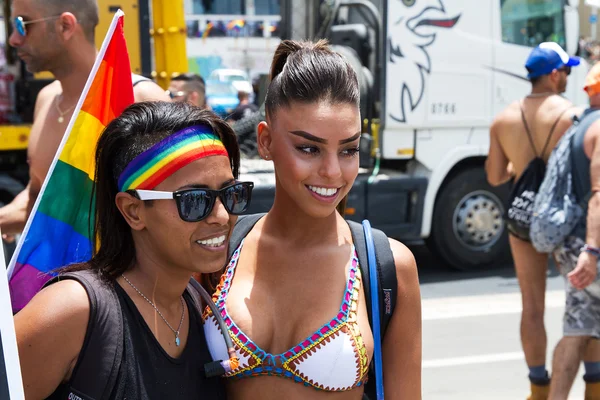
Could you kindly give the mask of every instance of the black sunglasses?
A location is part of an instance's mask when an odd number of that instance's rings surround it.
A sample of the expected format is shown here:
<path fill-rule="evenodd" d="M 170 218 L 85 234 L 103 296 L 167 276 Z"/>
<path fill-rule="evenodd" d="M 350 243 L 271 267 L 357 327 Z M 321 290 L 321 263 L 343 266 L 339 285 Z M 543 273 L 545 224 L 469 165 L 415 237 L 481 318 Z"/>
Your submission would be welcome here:
<path fill-rule="evenodd" d="M 208 216 L 212 211 L 217 197 L 220 199 L 228 213 L 234 215 L 239 215 L 245 212 L 250 205 L 253 182 L 238 182 L 218 190 L 204 189 L 187 189 L 174 192 L 169 192 L 149 190 L 131 190 L 127 192 L 137 195 L 140 200 L 150 200 L 175 199 L 177 206 L 180 218 L 187 222 L 197 222 L 202 220 Z"/>
<path fill-rule="evenodd" d="M 571 71 L 571 67 L 569 66 L 564 66 L 566 67 L 559 68 L 558 71 L 562 71 L 566 73 L 567 76 L 570 75 Z"/>

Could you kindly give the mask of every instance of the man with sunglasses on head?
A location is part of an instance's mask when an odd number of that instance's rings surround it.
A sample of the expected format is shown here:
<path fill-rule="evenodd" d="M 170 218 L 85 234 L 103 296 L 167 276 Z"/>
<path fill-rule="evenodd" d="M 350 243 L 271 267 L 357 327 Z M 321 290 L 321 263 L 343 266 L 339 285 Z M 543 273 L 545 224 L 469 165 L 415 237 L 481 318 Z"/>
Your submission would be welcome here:
<path fill-rule="evenodd" d="M 13 0 L 11 20 L 13 25 L 12 33 L 9 38 L 9 44 L 17 50 L 17 54 L 26 65 L 28 71 L 34 73 L 48 71 L 52 73 L 56 80 L 42 89 L 37 96 L 34 112 L 34 119 L 29 139 L 28 158 L 30 173 L 30 180 L 28 185 L 11 203 L 0 209 L 0 227 L 3 234 L 14 234 L 22 230 L 43 183 L 79 98 L 94 64 L 97 54 L 95 43 L 95 30 L 99 20 L 97 0 Z M 135 102 L 156 100 L 171 101 L 161 88 L 150 80 L 140 76 L 133 75 Z"/>
<path fill-rule="evenodd" d="M 186 73 L 175 76 L 171 80 L 167 93 L 174 102 L 187 102 L 195 106 L 202 108 L 209 109 L 209 107 L 206 102 L 206 93 L 205 80 L 200 75 L 192 73 Z"/>
<path fill-rule="evenodd" d="M 546 163 L 551 151 L 560 138 L 571 125 L 573 116 L 580 114 L 582 110 L 576 108 L 566 99 L 560 95 L 566 90 L 568 77 L 572 68 L 580 64 L 579 58 L 569 56 L 556 42 L 546 42 L 539 45 L 532 50 L 525 64 L 531 85 L 531 93 L 510 105 L 496 117 L 490 129 L 490 145 L 485 167 L 488 181 L 493 186 L 497 186 L 521 176 L 534 157 L 540 156 Z M 529 240 L 529 235 L 509 229 L 509 241 L 522 296 L 521 340 L 529 373 L 531 392 L 530 400 L 547 400 L 550 380 L 546 367 L 547 338 L 544 323 L 544 306 L 548 260 L 548 255 L 537 252 Z"/>

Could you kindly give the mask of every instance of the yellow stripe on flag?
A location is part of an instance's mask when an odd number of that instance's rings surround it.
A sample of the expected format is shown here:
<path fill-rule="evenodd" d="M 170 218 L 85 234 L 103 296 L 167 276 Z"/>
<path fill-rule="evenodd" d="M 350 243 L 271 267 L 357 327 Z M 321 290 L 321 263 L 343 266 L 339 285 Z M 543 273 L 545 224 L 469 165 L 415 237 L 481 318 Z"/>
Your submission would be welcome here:
<path fill-rule="evenodd" d="M 81 110 L 79 114 L 59 159 L 64 162 L 88 174 L 91 180 L 94 180 L 95 172 L 95 155 L 96 145 L 101 134 L 105 127 L 101 123 L 98 119 L 85 111 Z"/>

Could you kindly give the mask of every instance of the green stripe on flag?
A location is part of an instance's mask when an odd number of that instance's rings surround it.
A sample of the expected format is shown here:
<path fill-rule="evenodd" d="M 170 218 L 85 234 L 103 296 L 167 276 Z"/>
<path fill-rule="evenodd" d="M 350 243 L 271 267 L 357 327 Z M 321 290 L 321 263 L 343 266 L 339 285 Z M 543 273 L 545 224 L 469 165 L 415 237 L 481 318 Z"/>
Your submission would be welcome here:
<path fill-rule="evenodd" d="M 70 165 L 59 160 L 56 165 L 45 190 L 42 194 L 42 198 L 39 205 L 38 211 L 72 226 L 75 231 L 90 239 L 92 234 L 89 217 L 90 205 L 93 183 L 89 178 L 88 174 Z"/>

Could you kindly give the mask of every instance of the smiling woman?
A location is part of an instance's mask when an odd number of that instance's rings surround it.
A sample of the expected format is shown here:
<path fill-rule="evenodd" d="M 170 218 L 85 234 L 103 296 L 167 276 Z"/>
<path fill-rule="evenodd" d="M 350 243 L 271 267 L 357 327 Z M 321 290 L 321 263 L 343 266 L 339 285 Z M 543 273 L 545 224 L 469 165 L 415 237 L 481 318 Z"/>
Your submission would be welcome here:
<path fill-rule="evenodd" d="M 223 316 L 240 362 L 238 367 L 225 374 L 228 379 L 228 396 L 235 399 L 361 399 L 365 394 L 374 400 L 375 384 L 385 386 L 386 399 L 420 399 L 421 328 L 419 290 L 415 262 L 409 250 L 397 241 L 383 237 L 382 251 L 389 250 L 389 262 L 382 266 L 386 273 L 397 277 L 397 306 L 391 318 L 383 344 L 384 381 L 369 375 L 369 365 L 373 358 L 375 343 L 367 311 L 371 304 L 362 282 L 361 250 L 357 249 L 349 226 L 343 217 L 344 199 L 352 188 L 359 169 L 358 151 L 361 132 L 358 80 L 355 72 L 346 59 L 331 50 L 326 41 L 312 42 L 283 41 L 276 51 L 271 68 L 271 79 L 265 103 L 266 119 L 258 125 L 258 151 L 262 158 L 274 161 L 276 180 L 274 205 L 265 217 L 249 217 L 236 225 L 233 237 L 237 237 L 229 264 L 212 298 Z M 206 334 L 211 354 L 217 359 L 228 356 L 214 313 L 207 309 L 204 314 Z"/>
<path fill-rule="evenodd" d="M 249 205 L 252 183 L 236 181 L 239 167 L 239 151 L 235 136 L 229 125 L 212 113 L 184 103 L 154 103 L 133 104 L 106 127 L 97 145 L 94 190 L 96 219 L 94 256 L 88 263 L 67 267 L 15 317 L 15 322 L 25 393 L 28 399 L 63 399 L 75 394 L 80 398 L 90 398 L 99 391 L 108 399 L 222 398 L 221 381 L 205 375 L 205 365 L 212 361 L 204 338 L 197 292 L 189 284 L 193 274 L 208 274 L 221 270 L 227 259 L 227 242 L 238 215 Z M 123 346 L 114 364 L 102 362 L 115 351 L 111 344 Z M 112 384 L 97 387 L 107 373 L 113 378 Z M 81 365 L 93 365 L 91 372 Z M 110 338 L 115 330 L 120 337 Z"/>

